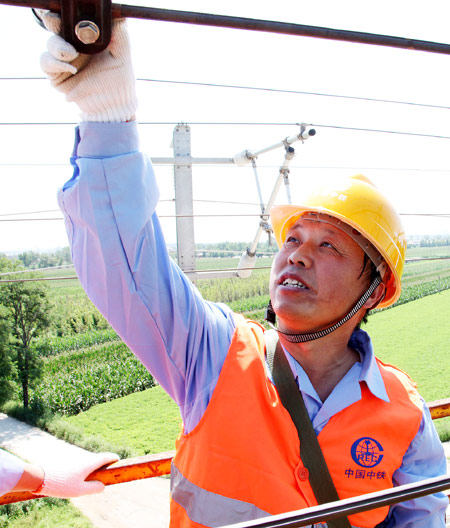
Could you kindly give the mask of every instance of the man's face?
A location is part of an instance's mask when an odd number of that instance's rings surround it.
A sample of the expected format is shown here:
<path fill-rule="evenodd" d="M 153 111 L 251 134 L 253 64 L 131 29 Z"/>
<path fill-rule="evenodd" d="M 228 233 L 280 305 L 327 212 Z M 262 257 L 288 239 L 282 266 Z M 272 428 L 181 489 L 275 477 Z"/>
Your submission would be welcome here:
<path fill-rule="evenodd" d="M 317 331 L 328 326 L 344 316 L 350 310 L 367 288 L 367 277 L 360 277 L 363 266 L 364 252 L 347 234 L 330 224 L 300 218 L 288 231 L 284 244 L 276 255 L 272 267 L 270 281 L 270 295 L 273 308 L 279 320 L 279 329 L 291 333 L 299 333 Z"/>

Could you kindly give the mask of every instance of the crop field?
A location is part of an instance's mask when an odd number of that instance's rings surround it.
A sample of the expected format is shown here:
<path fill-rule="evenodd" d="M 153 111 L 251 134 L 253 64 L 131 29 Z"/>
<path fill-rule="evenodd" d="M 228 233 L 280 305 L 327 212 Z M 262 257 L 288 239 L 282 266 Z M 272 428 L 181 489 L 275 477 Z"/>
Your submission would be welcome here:
<path fill-rule="evenodd" d="M 146 389 L 154 386 L 154 379 L 145 368 L 129 351 L 124 343 L 117 341 L 105 344 L 92 346 L 81 350 L 72 351 L 47 358 L 44 362 L 43 376 L 38 386 L 32 392 L 31 398 L 32 406 L 39 406 L 48 411 L 65 415 L 77 414 L 97 404 L 119 398 L 128 394 Z"/>
<path fill-rule="evenodd" d="M 153 379 L 120 340 L 84 293 L 77 279 L 48 281 L 49 295 L 54 308 L 53 325 L 50 334 L 36 341 L 35 346 L 44 362 L 44 378 L 31 394 L 32 401 L 37 408 L 44 408 L 68 416 L 84 411 L 98 404 L 153 386 Z M 450 396 L 450 388 L 441 374 L 446 361 L 448 371 L 449 339 L 435 343 L 436 338 L 445 334 L 443 329 L 450 327 L 450 260 L 411 261 L 405 265 L 402 296 L 397 305 L 408 303 L 403 307 L 399 306 L 392 312 L 403 314 L 398 323 L 381 325 L 382 330 L 378 331 L 375 322 L 393 317 L 391 308 L 372 315 L 369 320 L 369 329 L 384 360 L 385 351 L 400 353 L 408 343 L 408 350 L 415 351 L 400 357 L 385 358 L 406 370 L 421 383 L 427 379 L 424 394 L 427 400 Z M 229 304 L 234 311 L 263 323 L 264 311 L 269 299 L 268 283 L 271 258 L 257 259 L 258 267 L 248 279 L 199 280 L 196 285 L 206 299 Z M 237 258 L 198 259 L 198 268 L 205 269 L 236 268 L 238 262 Z M 66 277 L 74 274 L 73 268 L 45 271 L 45 276 Z M 439 304 L 439 311 L 446 320 L 441 321 L 439 328 L 431 325 L 437 318 L 437 301 L 442 298 L 448 300 Z M 425 250 L 439 250 L 438 256 L 450 252 L 450 247 L 437 248 L 414 248 L 421 253 Z M 413 315 L 423 312 L 417 309 L 422 301 L 428 308 L 425 316 Z M 401 343 L 392 347 L 386 347 L 389 340 L 394 341 L 398 338 Z M 430 298 L 428 306 L 426 297 L 438 292 L 443 292 Z M 434 346 L 432 355 L 423 352 Z M 419 304 L 410 302 L 415 299 L 421 299 Z M 433 385 L 433 390 L 429 390 L 428 385 Z"/>
<path fill-rule="evenodd" d="M 405 371 L 416 381 L 419 391 L 427 402 L 450 397 L 450 379 L 447 374 L 450 369 L 450 290 L 371 315 L 367 324 L 364 328 L 371 335 L 376 353 L 384 362 L 393 364 Z M 82 429 L 85 435 L 98 435 L 110 443 L 119 442 L 139 455 L 174 449 L 174 442 L 180 431 L 180 417 L 175 403 L 158 386 L 154 388 L 94 407 L 86 412 L 65 419 L 71 425 Z M 435 426 L 443 440 L 450 440 L 450 417 L 433 421 Z"/>

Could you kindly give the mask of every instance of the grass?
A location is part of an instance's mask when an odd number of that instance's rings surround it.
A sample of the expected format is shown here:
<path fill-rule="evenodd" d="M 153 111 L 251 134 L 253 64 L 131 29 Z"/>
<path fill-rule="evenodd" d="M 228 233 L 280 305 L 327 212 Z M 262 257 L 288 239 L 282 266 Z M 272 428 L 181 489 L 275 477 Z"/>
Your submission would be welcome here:
<path fill-rule="evenodd" d="M 128 446 L 136 456 L 173 450 L 175 441 L 181 430 L 181 419 L 179 411 L 176 405 L 160 386 L 159 386 L 93 407 L 87 411 L 74 416 L 60 419 L 62 423 L 66 423 L 82 431 L 87 435 L 94 434 L 109 442 Z"/>
<path fill-rule="evenodd" d="M 435 246 L 431 247 L 420 247 L 408 248 L 406 253 L 407 258 L 416 257 L 426 258 L 441 257 L 450 257 L 450 246 Z"/>
<path fill-rule="evenodd" d="M 376 354 L 382 360 L 393 364 L 405 370 L 417 383 L 419 391 L 426 401 L 431 401 L 450 397 L 450 378 L 448 374 L 450 367 L 450 326 L 449 322 L 450 306 L 450 289 L 440 293 L 428 296 L 383 312 L 375 313 L 370 316 L 367 324 L 364 328 L 371 336 Z M 450 440 L 450 417 L 434 421 L 435 425 L 443 440 Z"/>
<path fill-rule="evenodd" d="M 85 517 L 67 500 L 48 498 L 44 498 L 25 502 L 3 506 L 0 506 L 0 528 L 87 528 L 93 528 L 92 522 Z"/>

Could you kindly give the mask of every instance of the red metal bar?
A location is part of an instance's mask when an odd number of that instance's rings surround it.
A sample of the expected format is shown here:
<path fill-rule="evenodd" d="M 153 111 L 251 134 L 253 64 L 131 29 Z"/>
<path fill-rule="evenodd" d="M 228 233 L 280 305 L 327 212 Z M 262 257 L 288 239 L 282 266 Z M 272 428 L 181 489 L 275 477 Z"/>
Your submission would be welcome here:
<path fill-rule="evenodd" d="M 443 399 L 434 401 L 427 403 L 428 408 L 429 408 L 432 419 L 437 419 L 446 417 L 450 416 L 450 398 L 446 398 L 448 399 Z"/>
<path fill-rule="evenodd" d="M 117 484 L 142 479 L 150 478 L 170 474 L 171 461 L 174 455 L 174 451 L 150 455 L 129 459 L 121 460 L 105 468 L 98 469 L 89 475 L 86 480 L 98 480 L 107 485 Z M 11 492 L 0 497 L 0 505 L 18 502 L 43 497 L 27 492 Z"/>

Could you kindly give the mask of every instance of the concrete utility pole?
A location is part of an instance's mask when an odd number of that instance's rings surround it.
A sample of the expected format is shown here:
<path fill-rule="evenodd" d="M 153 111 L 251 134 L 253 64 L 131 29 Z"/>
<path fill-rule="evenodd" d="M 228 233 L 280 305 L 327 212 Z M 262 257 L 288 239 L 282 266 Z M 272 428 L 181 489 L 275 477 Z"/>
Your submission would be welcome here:
<path fill-rule="evenodd" d="M 190 272 L 194 271 L 196 267 L 195 258 L 195 242 L 194 231 L 193 208 L 192 164 L 183 164 L 177 165 L 176 158 L 190 158 L 191 154 L 191 144 L 190 127 L 187 125 L 180 124 L 175 127 L 173 134 L 174 166 L 175 194 L 177 243 L 177 250 L 178 264 L 184 272 Z"/>

